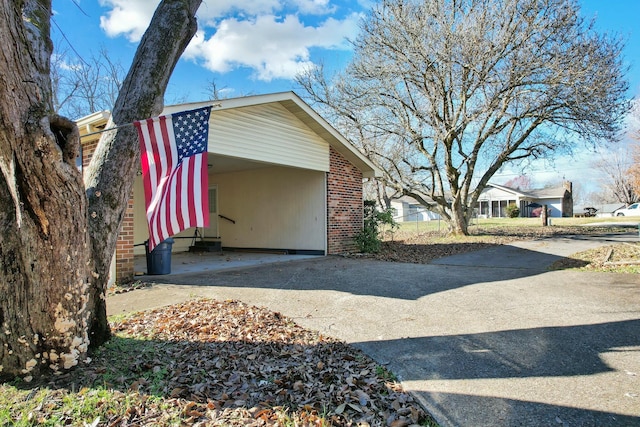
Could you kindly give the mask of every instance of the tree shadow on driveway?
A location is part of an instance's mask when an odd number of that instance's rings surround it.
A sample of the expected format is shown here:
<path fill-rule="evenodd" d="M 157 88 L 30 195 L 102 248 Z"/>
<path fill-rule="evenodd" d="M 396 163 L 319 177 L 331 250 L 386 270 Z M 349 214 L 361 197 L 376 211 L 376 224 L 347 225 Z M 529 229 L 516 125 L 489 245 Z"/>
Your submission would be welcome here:
<path fill-rule="evenodd" d="M 223 270 L 209 270 L 197 272 L 159 276 L 150 276 L 146 279 L 158 283 L 201 286 L 215 286 L 288 290 L 330 290 L 358 295 L 367 295 L 390 298 L 415 300 L 428 295 L 482 282 L 502 281 L 536 276 L 546 272 L 547 267 L 563 257 L 509 246 L 497 246 L 487 249 L 444 258 L 429 264 L 418 264 L 378 261 L 364 258 L 349 258 L 333 256 Z"/>
<path fill-rule="evenodd" d="M 551 425 L 590 426 L 640 426 L 640 379 L 640 319 L 572 326 L 546 327 L 467 334 L 424 337 L 354 343 L 353 345 L 379 361 L 389 361 L 389 367 L 413 387 L 433 415 L 454 425 L 517 425 L 528 426 Z M 482 380 L 507 379 L 499 388 L 501 396 L 509 389 L 522 396 L 536 396 L 530 401 L 496 396 L 490 394 L 494 386 Z M 559 392 L 565 402 L 576 396 L 572 407 L 554 404 Z M 552 389 L 553 384 L 563 384 L 564 390 Z M 552 379 L 566 376 L 567 381 L 557 382 Z M 599 411 L 592 408 L 612 408 L 612 411 Z M 635 410 L 638 416 L 628 416 Z M 529 379 L 524 382 L 510 379 Z"/>

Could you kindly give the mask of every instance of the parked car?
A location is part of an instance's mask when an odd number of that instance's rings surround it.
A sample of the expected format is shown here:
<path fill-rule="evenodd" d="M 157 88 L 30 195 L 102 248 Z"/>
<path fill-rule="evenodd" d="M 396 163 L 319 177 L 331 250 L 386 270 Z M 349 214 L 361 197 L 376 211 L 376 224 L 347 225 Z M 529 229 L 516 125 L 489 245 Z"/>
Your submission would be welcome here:
<path fill-rule="evenodd" d="M 615 216 L 640 216 L 640 203 L 635 203 L 625 208 L 619 209 L 615 211 Z"/>

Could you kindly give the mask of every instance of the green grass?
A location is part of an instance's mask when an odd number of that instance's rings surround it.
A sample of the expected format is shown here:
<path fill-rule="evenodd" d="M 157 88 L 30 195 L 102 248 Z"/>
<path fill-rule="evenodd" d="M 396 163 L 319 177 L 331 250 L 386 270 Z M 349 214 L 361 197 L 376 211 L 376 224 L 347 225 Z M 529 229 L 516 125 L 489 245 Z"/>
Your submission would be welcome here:
<path fill-rule="evenodd" d="M 126 394 L 116 393 L 112 390 L 103 388 L 84 388 L 76 392 L 46 388 L 23 389 L 14 385 L 2 384 L 0 388 L 0 407 L 5 408 L 0 411 L 0 426 L 10 426 L 19 427 L 42 426 L 79 425 L 80 422 L 90 424 L 98 418 L 104 420 L 117 413 L 124 413 L 129 406 L 129 399 Z"/>
<path fill-rule="evenodd" d="M 476 228 L 499 228 L 522 227 L 543 227 L 541 218 L 476 218 L 472 220 L 469 228 L 471 232 Z M 636 217 L 635 218 L 605 217 L 601 218 L 593 217 L 587 218 L 550 218 L 552 227 L 555 226 L 570 227 L 575 226 L 582 226 L 590 224 L 623 222 L 628 223 L 640 223 L 640 218 Z M 434 220 L 430 221 L 408 221 L 400 223 L 398 231 L 407 232 L 439 232 L 446 233 L 448 228 L 447 223 L 442 220 Z"/>

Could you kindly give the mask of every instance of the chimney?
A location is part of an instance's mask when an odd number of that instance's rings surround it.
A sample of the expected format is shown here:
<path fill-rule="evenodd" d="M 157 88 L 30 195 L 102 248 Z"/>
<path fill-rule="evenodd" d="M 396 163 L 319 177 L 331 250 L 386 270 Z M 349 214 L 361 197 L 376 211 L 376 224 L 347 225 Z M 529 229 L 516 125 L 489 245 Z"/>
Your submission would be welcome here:
<path fill-rule="evenodd" d="M 572 193 L 572 182 L 570 181 L 563 181 L 563 187 L 570 193 Z"/>

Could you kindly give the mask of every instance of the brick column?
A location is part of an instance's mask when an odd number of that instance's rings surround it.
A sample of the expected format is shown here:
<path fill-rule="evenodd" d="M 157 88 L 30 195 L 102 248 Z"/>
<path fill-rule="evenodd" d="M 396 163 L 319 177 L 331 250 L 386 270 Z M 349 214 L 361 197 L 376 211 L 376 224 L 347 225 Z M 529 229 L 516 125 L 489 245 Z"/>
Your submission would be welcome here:
<path fill-rule="evenodd" d="M 134 276 L 134 254 L 133 250 L 134 240 L 134 225 L 133 202 L 132 195 L 129 199 L 126 210 L 124 215 L 122 227 L 117 239 L 116 248 L 116 283 L 124 283 L 133 280 Z"/>
<path fill-rule="evenodd" d="M 327 254 L 336 254 L 357 251 L 354 239 L 355 235 L 363 228 L 363 219 L 362 172 L 331 147 L 330 152 L 330 170 L 327 176 L 327 216 L 328 220 L 327 229 Z"/>
<path fill-rule="evenodd" d="M 124 215 L 122 228 L 117 240 L 116 247 L 116 274 L 115 281 L 119 283 L 124 283 L 130 281 L 134 278 L 134 256 L 133 252 L 134 236 L 133 227 L 134 223 L 133 214 L 133 196 L 131 195 Z M 99 140 L 97 138 L 82 145 L 82 161 L 83 167 L 86 167 L 89 163 L 97 146 Z"/>

